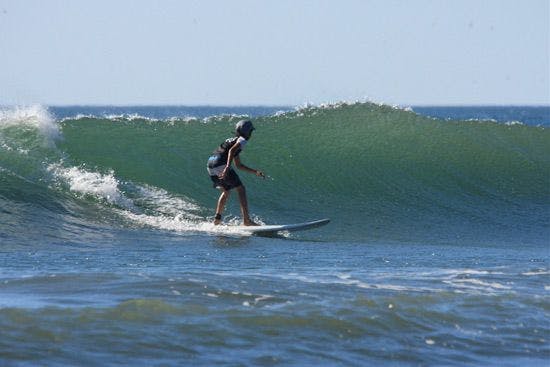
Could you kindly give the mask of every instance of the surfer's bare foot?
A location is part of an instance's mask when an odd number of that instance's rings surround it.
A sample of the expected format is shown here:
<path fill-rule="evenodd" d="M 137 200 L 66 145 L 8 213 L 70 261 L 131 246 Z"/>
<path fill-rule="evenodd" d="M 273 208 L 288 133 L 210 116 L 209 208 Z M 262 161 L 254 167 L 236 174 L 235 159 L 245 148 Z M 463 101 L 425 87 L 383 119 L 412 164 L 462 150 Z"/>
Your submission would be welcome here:
<path fill-rule="evenodd" d="M 221 219 L 215 219 L 213 223 L 215 225 L 220 225 L 221 223 Z"/>
<path fill-rule="evenodd" d="M 260 226 L 258 225 L 260 224 L 256 223 L 250 219 L 246 220 L 243 221 L 244 226 Z"/>

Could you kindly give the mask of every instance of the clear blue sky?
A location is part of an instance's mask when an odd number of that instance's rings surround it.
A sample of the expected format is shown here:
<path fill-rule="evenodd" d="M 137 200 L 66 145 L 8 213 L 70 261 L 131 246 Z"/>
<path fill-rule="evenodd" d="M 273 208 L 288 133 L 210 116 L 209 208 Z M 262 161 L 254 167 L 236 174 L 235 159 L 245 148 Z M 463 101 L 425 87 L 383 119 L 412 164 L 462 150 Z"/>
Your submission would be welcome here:
<path fill-rule="evenodd" d="M 0 104 L 146 104 L 289 105 L 370 99 L 375 101 L 404 105 L 427 104 L 550 104 L 550 0 L 420 0 L 416 1 L 368 0 L 307 1 L 303 0 L 244 1 L 126 0 L 0 0 Z"/>

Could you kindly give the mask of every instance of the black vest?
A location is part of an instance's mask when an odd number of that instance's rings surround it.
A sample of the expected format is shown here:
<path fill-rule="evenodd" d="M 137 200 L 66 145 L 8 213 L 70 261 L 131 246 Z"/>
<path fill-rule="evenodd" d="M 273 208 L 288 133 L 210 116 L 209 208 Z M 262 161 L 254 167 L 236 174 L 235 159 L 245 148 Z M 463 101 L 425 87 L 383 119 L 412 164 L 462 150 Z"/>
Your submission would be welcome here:
<path fill-rule="evenodd" d="M 212 168 L 223 165 L 227 165 L 229 150 L 236 144 L 239 137 L 234 137 L 226 140 L 214 151 L 212 156 L 209 160 L 209 167 Z M 239 147 L 236 151 L 234 157 L 238 156 L 242 149 Z"/>

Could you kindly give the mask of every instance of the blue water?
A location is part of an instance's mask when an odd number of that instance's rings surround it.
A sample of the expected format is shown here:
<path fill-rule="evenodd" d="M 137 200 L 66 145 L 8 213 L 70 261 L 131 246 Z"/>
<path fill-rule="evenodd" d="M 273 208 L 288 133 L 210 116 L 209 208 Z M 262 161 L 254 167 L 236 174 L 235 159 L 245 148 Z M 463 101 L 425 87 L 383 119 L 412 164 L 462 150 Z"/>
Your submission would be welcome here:
<path fill-rule="evenodd" d="M 3 108 L 0 121 L 0 366 L 149 366 L 153 365 L 348 366 L 382 365 L 387 366 L 547 366 L 550 359 L 550 239 L 550 162 L 549 107 L 396 108 L 366 103 L 311 107 L 108 107 L 96 106 Z M 276 223 L 330 217 L 333 221 L 323 228 L 266 238 L 221 230 L 211 225 L 217 193 L 210 185 L 204 167 L 207 156 L 231 131 L 231 126 L 244 115 L 252 117 L 258 129 L 242 155 L 243 161 L 271 175 L 266 181 L 241 173 L 249 194 L 252 214 L 257 221 Z M 224 214 L 226 225 L 240 222 L 236 194 Z"/>
<path fill-rule="evenodd" d="M 464 120 L 493 120 L 501 123 L 520 122 L 524 124 L 536 126 L 550 126 L 550 109 L 546 106 L 460 106 L 446 107 L 424 106 L 413 107 L 414 111 L 424 115 L 445 119 Z"/>

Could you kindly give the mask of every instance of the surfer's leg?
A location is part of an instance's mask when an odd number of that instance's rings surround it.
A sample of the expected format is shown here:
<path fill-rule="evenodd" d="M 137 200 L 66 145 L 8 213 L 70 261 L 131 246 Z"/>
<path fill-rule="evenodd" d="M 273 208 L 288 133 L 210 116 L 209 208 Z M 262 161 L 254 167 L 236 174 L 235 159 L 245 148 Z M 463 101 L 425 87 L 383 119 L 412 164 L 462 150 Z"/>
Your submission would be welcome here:
<path fill-rule="evenodd" d="M 218 200 L 216 210 L 216 216 L 214 222 L 215 226 L 221 223 L 221 215 L 223 212 L 226 202 L 230 195 L 230 191 L 224 189 L 220 187 L 220 189 L 222 192 Z"/>
<path fill-rule="evenodd" d="M 253 222 L 250 218 L 249 214 L 248 207 L 246 192 L 244 185 L 239 185 L 236 189 L 238 193 L 243 220 L 243 224 L 246 226 L 254 226 L 258 225 L 257 223 Z"/>

